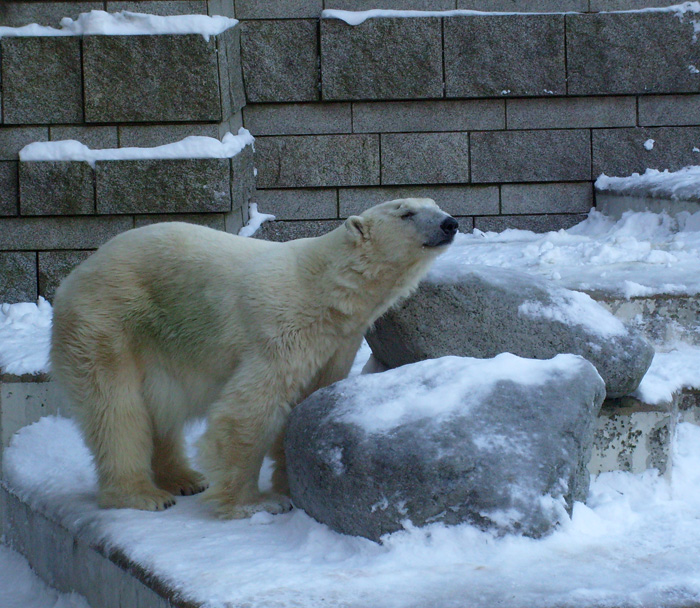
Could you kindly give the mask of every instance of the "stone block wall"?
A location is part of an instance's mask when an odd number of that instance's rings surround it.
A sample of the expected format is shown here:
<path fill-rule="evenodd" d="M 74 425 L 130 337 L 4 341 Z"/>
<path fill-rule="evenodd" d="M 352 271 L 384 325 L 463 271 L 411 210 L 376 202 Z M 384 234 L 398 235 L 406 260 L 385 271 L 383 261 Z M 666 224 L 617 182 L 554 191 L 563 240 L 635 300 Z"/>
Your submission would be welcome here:
<path fill-rule="evenodd" d="M 700 48 L 695 31 L 700 15 L 663 11 L 608 13 L 674 5 L 665 0 L 291 0 L 266 3 L 236 0 L 236 16 L 242 20 L 241 50 L 247 104 L 243 111 L 244 124 L 256 137 L 257 201 L 262 211 L 275 214 L 280 221 L 263 226 L 264 238 L 282 239 L 315 234 L 337 225 L 342 219 L 379 201 L 398 196 L 430 196 L 459 218 L 461 229 L 501 230 L 510 226 L 541 231 L 568 227 L 578 222 L 595 203 L 592 183 L 600 173 L 623 175 L 648 168 L 673 169 L 700 162 Z M 461 9 L 522 13 L 370 19 L 354 27 L 336 18 L 319 18 L 322 9 L 364 10 L 373 8 L 439 11 Z"/>
<path fill-rule="evenodd" d="M 87 162 L 63 161 L 19 162 L 18 152 L 31 142 L 74 139 L 92 148 L 152 147 L 180 140 L 189 135 L 221 136 L 242 126 L 241 109 L 245 103 L 240 63 L 240 27 L 236 26 L 206 40 L 202 35 L 0 37 L 1 110 L 0 115 L 0 302 L 34 301 L 39 294 L 50 299 L 63 276 L 109 238 L 128 229 L 157 221 L 185 220 L 236 233 L 248 218 L 248 202 L 254 188 L 252 147 L 231 159 L 196 159 L 97 161 L 93 169 Z M 62 17 L 73 17 L 93 9 L 116 11 L 126 9 L 165 15 L 200 13 L 233 16 L 233 0 L 209 1 L 99 2 L 11 2 L 0 6 L 0 25 L 21 26 L 31 22 L 57 27 Z"/>
<path fill-rule="evenodd" d="M 1 2 L 0 25 L 20 26 L 30 22 L 58 26 L 60 18 L 91 10 L 129 10 L 163 15 L 218 14 L 239 18 L 240 25 L 206 42 L 201 36 L 0 38 L 0 301 L 16 301 L 51 295 L 58 281 L 91 250 L 118 232 L 153 221 L 183 219 L 235 232 L 247 218 L 247 201 L 254 189 L 253 163 L 257 169 L 256 201 L 261 211 L 277 215 L 257 236 L 279 240 L 322 233 L 376 202 L 403 196 L 430 196 L 459 219 L 461 230 L 500 230 L 513 227 L 542 231 L 572 226 L 596 203 L 592 183 L 599 174 L 624 175 L 647 168 L 676 169 L 700 160 L 700 48 L 695 31 L 700 15 L 665 11 L 609 13 L 673 5 L 673 0 L 110 0 L 82 2 Z M 251 152 L 231 161 L 98 162 L 94 169 L 82 163 L 18 163 L 18 150 L 34 141 L 76 139 L 94 148 L 162 145 L 196 134 L 218 137 L 243 125 L 256 137 L 254 161 Z M 356 26 L 321 16 L 322 9 L 364 10 L 374 8 L 439 11 L 459 9 L 519 13 L 370 19 Z"/>

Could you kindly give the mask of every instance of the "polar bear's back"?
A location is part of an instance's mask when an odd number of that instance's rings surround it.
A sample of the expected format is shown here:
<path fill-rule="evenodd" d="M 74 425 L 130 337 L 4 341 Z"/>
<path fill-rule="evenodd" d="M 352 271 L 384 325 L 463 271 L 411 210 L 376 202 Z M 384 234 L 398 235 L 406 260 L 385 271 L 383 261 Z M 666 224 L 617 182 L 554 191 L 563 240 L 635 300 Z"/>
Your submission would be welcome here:
<path fill-rule="evenodd" d="M 84 335 L 91 337 L 78 346 L 86 355 L 107 342 L 114 342 L 119 335 L 130 341 L 135 338 L 163 351 L 183 352 L 205 364 L 212 364 L 230 344 L 244 345 L 248 340 L 244 334 L 248 322 L 241 317 L 249 314 L 246 294 L 239 290 L 254 269 L 271 265 L 278 269 L 287 257 L 283 254 L 284 244 L 241 237 L 195 225 L 173 222 L 152 225 L 125 232 L 112 239 L 74 270 L 59 287 L 54 300 L 54 329 L 59 332 L 76 324 L 85 328 Z"/>

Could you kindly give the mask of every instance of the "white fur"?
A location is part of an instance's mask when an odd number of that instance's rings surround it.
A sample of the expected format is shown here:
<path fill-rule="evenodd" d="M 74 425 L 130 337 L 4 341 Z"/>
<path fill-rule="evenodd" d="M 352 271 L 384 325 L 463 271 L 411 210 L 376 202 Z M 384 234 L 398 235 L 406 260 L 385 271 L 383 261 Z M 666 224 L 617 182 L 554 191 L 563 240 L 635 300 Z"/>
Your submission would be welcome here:
<path fill-rule="evenodd" d="M 291 408 L 313 391 L 346 376 L 366 328 L 396 300 L 412 291 L 442 247 L 424 248 L 426 226 L 405 219 L 406 210 L 421 213 L 437 226 L 445 216 L 430 199 L 408 199 L 381 204 L 347 220 L 345 225 L 321 237 L 278 243 L 244 238 L 184 223 L 163 223 L 128 231 L 111 240 L 71 273 L 56 293 L 51 357 L 54 376 L 69 390 L 88 445 L 95 456 L 100 486 L 99 501 L 102 507 L 165 508 L 174 502 L 173 494 L 199 492 L 207 486 L 203 477 L 188 467 L 181 446 L 181 428 L 188 417 L 208 414 L 208 427 L 199 449 L 211 486 L 207 493 L 224 517 L 244 517 L 258 510 L 277 512 L 288 508 L 282 442 L 284 424 Z M 263 496 L 256 486 L 262 459 L 269 450 L 278 463 L 273 479 L 275 494 Z"/>

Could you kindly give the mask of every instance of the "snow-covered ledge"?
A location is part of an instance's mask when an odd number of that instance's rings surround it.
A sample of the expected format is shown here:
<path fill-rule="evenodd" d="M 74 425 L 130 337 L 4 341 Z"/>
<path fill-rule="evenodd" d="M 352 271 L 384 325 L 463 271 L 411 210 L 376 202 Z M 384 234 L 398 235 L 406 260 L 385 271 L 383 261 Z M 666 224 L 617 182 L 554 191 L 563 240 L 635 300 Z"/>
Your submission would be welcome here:
<path fill-rule="evenodd" d="M 664 211 L 673 215 L 682 212 L 694 213 L 700 210 L 700 166 L 694 165 L 675 171 L 648 169 L 642 174 L 636 173 L 626 177 L 611 177 L 601 173 L 595 183 L 597 209 L 608 216 L 619 218 L 626 211 L 651 211 L 657 213 Z"/>
<path fill-rule="evenodd" d="M 545 13 L 508 11 L 447 10 L 443 11 L 376 9 L 361 11 L 355 11 L 331 9 L 322 10 L 321 17 L 327 19 L 339 19 L 350 25 L 360 25 L 369 19 L 384 18 L 410 18 L 443 17 L 486 16 L 533 14 L 574 14 L 576 11 L 554 11 Z M 611 11 L 605 12 L 628 13 L 657 13 L 661 12 L 672 13 L 682 16 L 686 14 L 697 15 L 700 11 L 700 1 L 685 2 L 666 7 L 653 7 L 635 10 Z"/>
<path fill-rule="evenodd" d="M 201 34 L 207 42 L 211 36 L 215 36 L 238 24 L 237 20 L 222 16 L 193 15 L 161 16 L 125 11 L 110 13 L 99 10 L 95 10 L 80 14 L 76 20 L 67 17 L 62 19 L 60 28 L 31 24 L 19 27 L 0 27 L 0 37 L 30 37 L 99 35 L 122 36 L 178 34 Z"/>

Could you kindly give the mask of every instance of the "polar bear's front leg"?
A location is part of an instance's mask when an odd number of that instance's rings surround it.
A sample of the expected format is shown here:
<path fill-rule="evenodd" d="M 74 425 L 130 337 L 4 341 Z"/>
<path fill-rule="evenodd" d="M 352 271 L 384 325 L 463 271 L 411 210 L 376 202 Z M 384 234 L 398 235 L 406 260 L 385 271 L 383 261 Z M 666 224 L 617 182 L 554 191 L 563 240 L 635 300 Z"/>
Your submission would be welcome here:
<path fill-rule="evenodd" d="M 204 494 L 204 498 L 215 503 L 218 514 L 222 517 L 235 519 L 248 517 L 257 512 L 283 513 L 291 508 L 290 498 L 274 493 L 260 493 L 258 481 L 263 459 L 284 426 L 290 407 L 271 398 L 276 392 L 262 389 L 242 372 L 236 376 L 246 378 L 239 386 L 233 379 L 225 388 L 220 399 L 209 410 L 208 427 L 199 444 L 201 459 L 212 485 Z M 273 388 L 268 384 L 267 389 Z"/>

